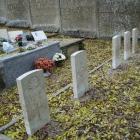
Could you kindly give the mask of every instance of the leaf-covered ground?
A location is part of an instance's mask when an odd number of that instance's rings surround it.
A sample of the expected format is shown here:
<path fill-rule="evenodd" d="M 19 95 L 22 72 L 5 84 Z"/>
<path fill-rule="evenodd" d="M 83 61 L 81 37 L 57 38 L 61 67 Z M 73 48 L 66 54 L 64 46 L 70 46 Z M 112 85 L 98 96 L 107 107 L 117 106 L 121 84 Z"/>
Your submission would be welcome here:
<path fill-rule="evenodd" d="M 71 82 L 71 73 L 70 60 L 66 61 L 63 67 L 55 69 L 52 76 L 48 79 L 46 79 L 46 93 L 48 96 L 52 122 L 46 126 L 32 137 L 28 137 L 25 131 L 24 124 L 22 119 L 16 124 L 2 133 L 16 140 L 28 139 L 31 140 L 54 139 L 61 140 L 67 139 L 68 140 L 90 140 L 95 139 L 100 140 L 105 139 L 112 139 L 119 140 L 126 139 L 131 140 L 140 139 L 140 85 L 140 65 L 139 58 L 140 60 L 140 55 L 137 55 L 131 59 L 123 64 L 118 70 L 114 71 L 111 70 L 111 64 L 109 63 L 104 65 L 104 67 L 95 73 L 90 75 L 89 80 L 90 85 L 91 89 L 86 95 L 86 96 L 79 101 L 74 100 L 73 97 L 72 89 L 69 89 L 55 98 L 51 95 L 57 91 L 57 90 Z M 2 91 L 0 99 L 0 126 L 1 126 L 9 122 L 12 118 L 20 115 L 21 111 L 16 87 L 10 88 L 12 89 Z M 93 40 L 85 40 L 85 48 L 88 54 L 88 69 L 91 70 L 111 57 L 111 41 Z"/>

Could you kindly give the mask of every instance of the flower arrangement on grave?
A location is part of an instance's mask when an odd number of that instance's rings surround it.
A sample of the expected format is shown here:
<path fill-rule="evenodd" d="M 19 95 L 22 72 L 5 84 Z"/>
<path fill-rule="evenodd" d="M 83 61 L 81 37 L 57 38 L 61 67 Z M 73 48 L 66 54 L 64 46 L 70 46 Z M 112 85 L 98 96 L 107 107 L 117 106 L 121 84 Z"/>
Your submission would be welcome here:
<path fill-rule="evenodd" d="M 22 47 L 23 45 L 22 40 L 22 38 L 23 40 L 22 35 L 17 35 L 15 39 L 15 40 L 19 47 Z"/>
<path fill-rule="evenodd" d="M 35 68 L 38 69 L 43 69 L 44 72 L 52 72 L 52 71 L 54 67 L 55 66 L 54 61 L 51 60 L 47 58 L 43 57 L 38 59 L 35 61 Z"/>
<path fill-rule="evenodd" d="M 56 53 L 53 57 L 53 61 L 55 62 L 56 66 L 62 66 L 62 64 L 64 61 L 65 59 L 66 61 L 66 56 L 64 54 L 60 53 Z"/>
<path fill-rule="evenodd" d="M 33 50 L 37 48 L 38 47 L 34 44 L 30 44 L 25 47 L 27 51 L 28 50 Z"/>

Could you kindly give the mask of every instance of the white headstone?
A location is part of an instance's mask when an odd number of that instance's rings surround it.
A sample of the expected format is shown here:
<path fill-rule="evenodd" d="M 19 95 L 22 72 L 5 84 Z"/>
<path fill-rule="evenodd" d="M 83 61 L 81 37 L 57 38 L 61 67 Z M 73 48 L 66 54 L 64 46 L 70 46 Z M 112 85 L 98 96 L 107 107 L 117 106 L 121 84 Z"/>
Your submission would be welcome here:
<path fill-rule="evenodd" d="M 31 71 L 24 74 L 18 78 L 17 77 L 17 82 L 18 90 L 20 98 L 20 102 L 22 107 L 24 119 L 26 130 L 28 135 L 32 135 L 37 131 L 40 129 L 50 121 L 50 117 L 48 103 L 47 96 L 45 93 L 45 83 L 42 70 L 33 70 L 35 71 Z"/>
<path fill-rule="evenodd" d="M 86 51 L 80 51 L 73 53 L 71 56 L 71 62 L 72 70 L 73 86 L 74 98 L 77 99 L 81 97 L 85 94 L 85 92 L 89 90 L 88 79 L 87 61 Z"/>
<path fill-rule="evenodd" d="M 23 35 L 23 31 L 10 31 L 8 32 L 9 38 L 12 42 L 15 42 L 15 38 L 19 35 Z"/>
<path fill-rule="evenodd" d="M 112 68 L 115 69 L 121 64 L 120 54 L 121 42 L 121 36 L 119 35 L 117 35 L 113 37 L 112 42 L 112 56 L 113 54 L 112 58 L 113 56 L 112 61 Z"/>
<path fill-rule="evenodd" d="M 126 60 L 130 58 L 131 56 L 131 35 L 130 31 L 128 31 L 124 33 L 124 60 Z"/>
<path fill-rule="evenodd" d="M 32 32 L 32 34 L 34 38 L 35 41 L 38 41 L 47 40 L 47 37 L 45 33 L 43 32 L 45 31 L 35 31 L 37 32 Z"/>
<path fill-rule="evenodd" d="M 132 53 L 134 54 L 135 53 L 138 46 L 138 29 L 136 28 L 135 27 L 132 31 Z"/>
<path fill-rule="evenodd" d="M 0 29 L 0 38 L 3 38 L 8 40 L 8 34 L 7 29 Z"/>

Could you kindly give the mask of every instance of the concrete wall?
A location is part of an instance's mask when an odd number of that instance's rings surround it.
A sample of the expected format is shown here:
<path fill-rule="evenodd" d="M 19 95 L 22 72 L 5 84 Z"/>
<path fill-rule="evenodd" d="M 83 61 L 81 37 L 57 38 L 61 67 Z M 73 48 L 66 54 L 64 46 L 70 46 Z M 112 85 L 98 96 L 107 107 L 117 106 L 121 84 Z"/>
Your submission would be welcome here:
<path fill-rule="evenodd" d="M 7 26 L 11 26 L 22 27 L 20 26 L 25 27 L 30 27 L 30 18 L 29 1 L 27 0 L 6 0 L 7 4 L 7 16 L 6 14 L 7 20 Z"/>
<path fill-rule="evenodd" d="M 6 22 L 6 8 L 7 10 L 6 5 L 6 1 L 4 0 L 0 0 L 0 24 L 5 24 Z"/>
<path fill-rule="evenodd" d="M 98 29 L 99 37 L 109 37 L 118 33 L 123 33 L 123 31 L 128 30 L 130 30 L 135 27 L 140 27 L 140 0 L 98 0 L 97 3 L 98 23 Z"/>
<path fill-rule="evenodd" d="M 95 37 L 97 32 L 96 7 L 96 0 L 59 0 L 61 1 L 60 5 L 61 11 L 61 29 L 62 33 L 66 34 L 77 35 L 75 36 L 80 36 L 85 37 L 83 36 L 90 37 Z"/>
<path fill-rule="evenodd" d="M 130 30 L 135 27 L 138 27 L 140 30 L 140 0 L 0 0 L 0 21 L 4 21 L 5 17 L 7 17 L 7 26 L 18 26 L 27 27 L 29 26 L 35 29 L 43 29 L 49 32 L 60 32 L 64 34 L 85 37 L 111 37 L 116 34 L 121 33 L 126 30 Z"/>
<path fill-rule="evenodd" d="M 30 0 L 31 12 L 32 27 L 37 29 L 42 28 L 45 30 L 49 31 L 50 32 L 58 32 L 60 28 L 60 11 L 59 0 Z"/>

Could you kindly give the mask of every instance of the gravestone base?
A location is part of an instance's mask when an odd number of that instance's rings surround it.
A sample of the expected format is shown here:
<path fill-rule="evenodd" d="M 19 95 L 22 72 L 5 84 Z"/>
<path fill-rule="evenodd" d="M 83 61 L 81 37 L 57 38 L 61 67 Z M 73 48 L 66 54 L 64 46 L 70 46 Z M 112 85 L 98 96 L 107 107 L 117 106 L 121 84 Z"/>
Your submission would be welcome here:
<path fill-rule="evenodd" d="M 123 71 L 127 71 L 129 65 L 127 64 L 129 64 L 129 60 L 132 60 L 130 59 L 126 60 L 128 61 L 125 61 L 115 69 L 110 69 L 108 70 L 108 74 L 111 78 L 112 77 L 116 74 L 118 74 Z"/>
<path fill-rule="evenodd" d="M 42 134 L 42 137 L 39 139 L 43 139 L 42 140 L 46 138 L 47 138 L 47 136 L 53 139 L 55 139 L 56 136 L 60 134 L 61 134 L 61 133 L 63 129 L 61 126 L 61 123 L 51 120 L 50 122 L 41 129 L 39 130 L 39 134 Z M 45 130 L 47 130 L 47 134 L 44 133 Z"/>

